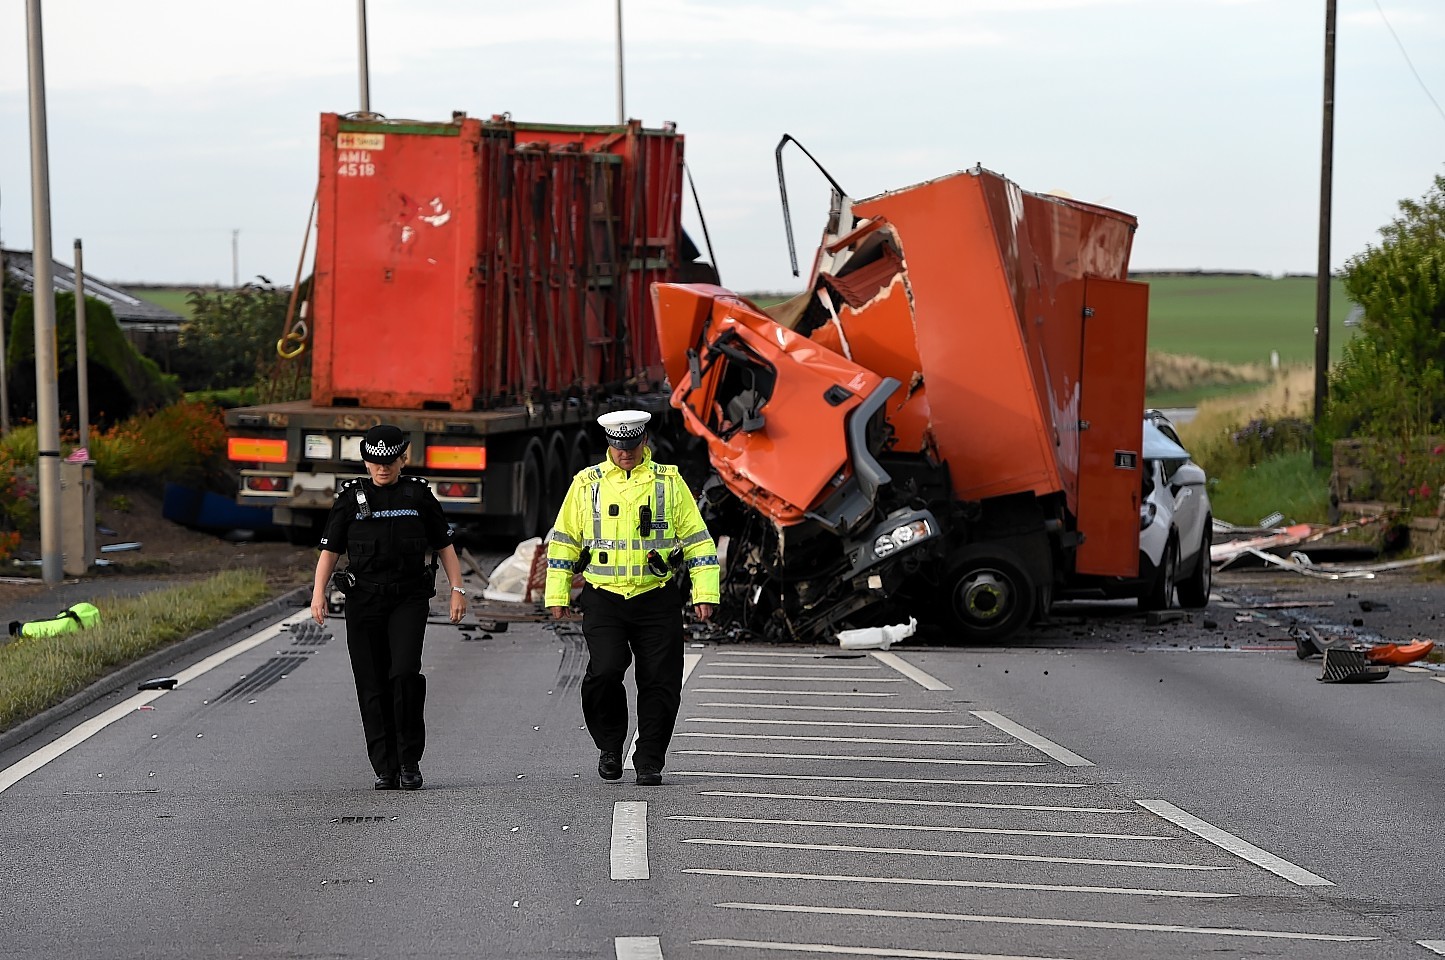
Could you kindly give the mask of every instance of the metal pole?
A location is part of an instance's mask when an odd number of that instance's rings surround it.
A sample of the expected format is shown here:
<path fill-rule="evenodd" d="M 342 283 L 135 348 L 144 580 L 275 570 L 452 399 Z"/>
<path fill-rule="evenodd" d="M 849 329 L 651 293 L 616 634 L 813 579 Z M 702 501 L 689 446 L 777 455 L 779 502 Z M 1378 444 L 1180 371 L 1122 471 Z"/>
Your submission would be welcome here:
<path fill-rule="evenodd" d="M 616 41 L 617 63 L 617 86 L 618 124 L 623 126 L 627 121 L 624 100 L 623 36 L 622 7 L 622 0 L 616 0 Z"/>
<path fill-rule="evenodd" d="M 5 308 L 3 292 L 3 280 L 7 276 L 4 261 L 3 249 L 0 249 L 0 436 L 7 435 L 10 431 L 8 387 L 8 374 L 6 363 Z"/>
<path fill-rule="evenodd" d="M 360 89 L 360 113 L 370 113 L 367 26 L 366 0 L 358 0 L 359 63 Z"/>
<path fill-rule="evenodd" d="M 1314 422 L 1317 428 L 1322 422 L 1328 394 L 1327 376 L 1330 359 L 1329 338 L 1331 286 L 1330 255 L 1335 62 L 1336 0 L 1326 0 L 1325 59 L 1323 101 L 1323 122 L 1320 184 L 1319 227 L 1315 330 L 1315 371 Z M 1318 466 L 1325 462 L 1324 452 L 1316 447 L 1314 460 Z"/>
<path fill-rule="evenodd" d="M 41 0 L 27 0 L 33 240 L 33 288 L 36 379 L 38 470 L 43 583 L 58 584 L 62 578 L 62 550 L 60 542 L 60 496 L 57 367 L 47 133 L 41 11 Z"/>
<path fill-rule="evenodd" d="M 233 288 L 239 288 L 239 265 L 238 242 L 239 229 L 233 229 L 232 234 L 233 285 Z"/>
<path fill-rule="evenodd" d="M 88 453 L 89 439 L 88 338 L 86 321 L 85 290 L 81 239 L 75 239 L 74 244 L 76 363 L 77 367 L 77 396 L 79 435 L 79 446 L 87 451 L 86 459 L 90 459 Z"/>

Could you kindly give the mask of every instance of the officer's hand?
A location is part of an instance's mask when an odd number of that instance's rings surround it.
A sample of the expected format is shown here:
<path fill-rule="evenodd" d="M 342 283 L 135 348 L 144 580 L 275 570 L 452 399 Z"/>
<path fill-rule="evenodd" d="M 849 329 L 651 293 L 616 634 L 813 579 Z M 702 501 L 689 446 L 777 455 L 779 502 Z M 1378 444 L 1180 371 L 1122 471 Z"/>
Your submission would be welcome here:
<path fill-rule="evenodd" d="M 451 623 L 459 623 L 464 617 L 467 611 L 467 604 L 466 597 L 462 594 L 455 591 L 450 591 L 449 614 L 449 619 Z"/>
<path fill-rule="evenodd" d="M 563 619 L 566 616 L 568 608 L 560 606 L 555 606 L 548 608 L 552 619 L 557 620 Z"/>
<path fill-rule="evenodd" d="M 698 603 L 694 605 L 694 613 L 698 621 L 706 621 L 710 619 L 715 605 L 708 603 Z"/>
<path fill-rule="evenodd" d="M 325 599 L 313 595 L 311 606 L 311 614 L 313 619 L 320 625 L 324 625 L 327 614 L 327 605 Z"/>

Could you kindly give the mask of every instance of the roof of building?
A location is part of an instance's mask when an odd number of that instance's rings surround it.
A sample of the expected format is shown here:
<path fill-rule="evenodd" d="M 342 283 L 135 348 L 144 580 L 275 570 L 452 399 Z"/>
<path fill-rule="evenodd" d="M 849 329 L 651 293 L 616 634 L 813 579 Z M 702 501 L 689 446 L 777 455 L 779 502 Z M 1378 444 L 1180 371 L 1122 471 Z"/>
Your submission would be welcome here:
<path fill-rule="evenodd" d="M 122 328 L 152 332 L 178 332 L 183 319 L 180 315 L 136 296 L 116 285 L 97 278 L 87 273 L 84 279 L 86 296 L 107 303 Z M 25 291 L 33 293 L 34 281 L 32 252 L 0 249 L 7 272 L 18 280 Z M 73 292 L 75 288 L 74 268 L 55 259 L 52 263 L 53 288 L 57 292 Z"/>

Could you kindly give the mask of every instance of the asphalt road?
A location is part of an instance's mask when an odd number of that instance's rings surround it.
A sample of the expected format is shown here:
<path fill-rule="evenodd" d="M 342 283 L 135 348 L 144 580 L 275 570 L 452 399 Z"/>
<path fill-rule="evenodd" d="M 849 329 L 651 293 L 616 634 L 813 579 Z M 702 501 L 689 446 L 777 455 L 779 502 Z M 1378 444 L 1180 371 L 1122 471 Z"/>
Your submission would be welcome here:
<path fill-rule="evenodd" d="M 683 705 L 662 788 L 599 781 L 577 698 L 586 653 L 577 629 L 525 623 L 491 634 L 436 623 L 427 639 L 429 741 L 420 793 L 371 791 L 340 620 L 321 630 L 280 625 L 225 639 L 174 668 L 182 684 L 167 693 L 120 692 L 0 755 L 0 957 L 672 957 L 1161 958 L 1165 957 L 1424 958 L 1445 954 L 1445 840 L 1437 826 L 1445 798 L 1439 753 L 1445 735 L 1445 672 L 1396 670 L 1379 684 L 1320 684 L 1318 661 L 1300 662 L 1287 635 L 1290 618 L 1310 616 L 1324 628 L 1424 633 L 1440 589 L 1407 579 L 1326 585 L 1247 574 L 1220 577 L 1216 603 L 1191 619 L 1153 625 L 1126 604 L 1073 605 L 1023 644 L 988 649 L 909 644 L 884 654 L 720 643 L 690 644 Z"/>

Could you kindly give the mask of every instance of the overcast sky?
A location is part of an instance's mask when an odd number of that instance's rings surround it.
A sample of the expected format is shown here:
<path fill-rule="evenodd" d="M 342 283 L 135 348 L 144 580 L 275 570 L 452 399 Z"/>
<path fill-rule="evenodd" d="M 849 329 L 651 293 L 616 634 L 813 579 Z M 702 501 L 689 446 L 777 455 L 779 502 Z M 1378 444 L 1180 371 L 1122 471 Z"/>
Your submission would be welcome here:
<path fill-rule="evenodd" d="M 861 198 L 980 164 L 1034 191 L 1062 191 L 1139 217 L 1132 267 L 1314 272 L 1317 261 L 1325 0 L 624 0 L 626 113 L 650 126 L 677 122 L 725 285 L 744 291 L 793 289 L 772 153 L 782 133 L 797 137 L 853 197 Z M 356 0 L 44 0 L 44 26 L 54 247 L 67 262 L 76 236 L 85 239 L 87 272 L 119 282 L 230 283 L 233 230 L 239 230 L 239 276 L 292 281 L 315 185 L 318 114 L 359 108 Z M 445 121 L 454 110 L 547 123 L 605 124 L 617 120 L 614 0 L 369 0 L 371 107 L 389 117 Z M 1338 0 L 1332 264 L 1337 269 L 1396 215 L 1399 199 L 1422 197 L 1445 164 L 1445 3 L 1440 0 Z M 0 0 L 0 243 L 25 250 L 32 245 L 25 9 L 24 0 Z M 821 178 L 793 152 L 788 185 L 804 270 L 827 208 Z M 684 220 L 698 237 L 696 212 Z"/>

